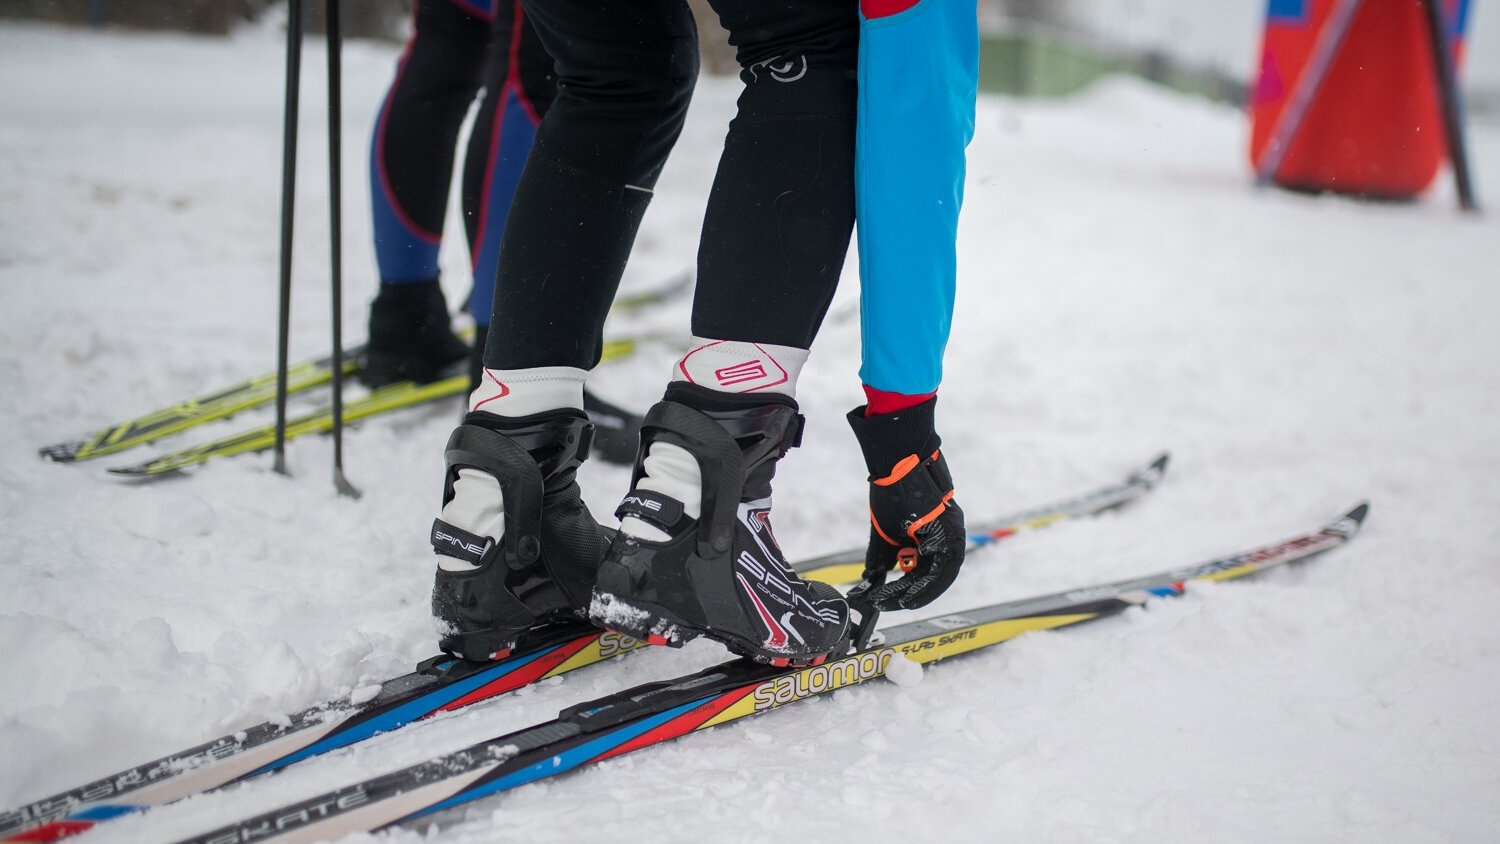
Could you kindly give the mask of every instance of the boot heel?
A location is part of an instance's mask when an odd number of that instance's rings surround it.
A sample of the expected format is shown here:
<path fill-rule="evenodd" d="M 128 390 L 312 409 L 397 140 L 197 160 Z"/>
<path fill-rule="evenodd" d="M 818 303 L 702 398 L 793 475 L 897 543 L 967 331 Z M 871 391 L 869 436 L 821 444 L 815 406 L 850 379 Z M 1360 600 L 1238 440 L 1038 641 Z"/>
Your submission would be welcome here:
<path fill-rule="evenodd" d="M 443 504 L 451 502 L 460 469 L 478 470 L 494 477 L 499 483 L 505 525 L 500 539 L 470 533 L 438 519 L 432 533 L 433 551 L 445 559 L 435 575 L 431 612 L 446 630 L 439 643 L 444 651 L 465 659 L 487 660 L 509 651 L 524 634 L 538 626 L 565 621 L 579 622 L 587 608 L 598 567 L 610 540 L 610 532 L 595 521 L 580 497 L 575 471 L 588 455 L 590 423 L 580 410 L 565 409 L 516 419 L 472 412 L 450 437 L 446 454 L 448 467 Z"/>

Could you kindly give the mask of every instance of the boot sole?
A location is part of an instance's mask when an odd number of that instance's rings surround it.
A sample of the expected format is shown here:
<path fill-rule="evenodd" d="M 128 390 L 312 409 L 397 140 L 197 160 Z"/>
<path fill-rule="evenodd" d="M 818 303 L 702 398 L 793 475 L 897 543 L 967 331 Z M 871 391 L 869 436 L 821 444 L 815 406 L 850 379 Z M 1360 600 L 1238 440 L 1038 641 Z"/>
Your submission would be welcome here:
<path fill-rule="evenodd" d="M 596 591 L 589 612 L 591 621 L 612 631 L 652 645 L 680 648 L 688 642 L 700 637 L 718 642 L 737 655 L 775 667 L 811 667 L 823 664 L 836 648 L 818 654 L 790 654 L 765 650 L 762 646 L 726 631 L 692 625 L 678 618 L 665 608 L 645 603 L 627 601 L 614 595 Z"/>

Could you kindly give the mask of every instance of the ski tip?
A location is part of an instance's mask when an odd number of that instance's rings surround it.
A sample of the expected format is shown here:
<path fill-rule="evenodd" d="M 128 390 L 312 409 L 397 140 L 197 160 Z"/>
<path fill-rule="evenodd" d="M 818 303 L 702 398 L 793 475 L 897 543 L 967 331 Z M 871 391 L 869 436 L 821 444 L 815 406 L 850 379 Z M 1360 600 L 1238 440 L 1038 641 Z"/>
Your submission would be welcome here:
<path fill-rule="evenodd" d="M 151 480 L 181 473 L 180 468 L 162 469 L 150 463 L 144 463 L 124 466 L 106 468 L 107 473 L 130 480 Z"/>
<path fill-rule="evenodd" d="M 1361 528 L 1368 514 L 1370 506 L 1369 502 L 1365 501 L 1358 504 L 1341 517 L 1326 527 L 1324 531 L 1340 534 L 1347 538 L 1354 536 Z"/>
<path fill-rule="evenodd" d="M 1370 505 L 1368 501 L 1361 502 L 1349 511 L 1344 518 L 1352 520 L 1362 525 L 1370 509 Z"/>
<path fill-rule="evenodd" d="M 1143 484 L 1147 487 L 1154 487 L 1164 476 L 1170 460 L 1169 452 L 1163 452 L 1150 463 L 1133 474 L 1130 479 L 1132 483 Z"/>
<path fill-rule="evenodd" d="M 81 440 L 76 442 L 61 443 L 40 448 L 38 452 L 39 456 L 54 462 L 75 462 L 80 451 L 84 444 Z"/>

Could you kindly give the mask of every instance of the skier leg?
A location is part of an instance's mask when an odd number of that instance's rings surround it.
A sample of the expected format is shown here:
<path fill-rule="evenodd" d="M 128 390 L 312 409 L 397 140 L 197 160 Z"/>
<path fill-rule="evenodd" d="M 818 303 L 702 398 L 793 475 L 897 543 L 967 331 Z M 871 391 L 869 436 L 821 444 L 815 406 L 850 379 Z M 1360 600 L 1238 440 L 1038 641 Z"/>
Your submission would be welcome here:
<path fill-rule="evenodd" d="M 663 400 L 647 413 L 631 491 L 620 505 L 621 529 L 601 566 L 590 615 L 601 624 L 658 644 L 677 645 L 700 634 L 723 642 L 736 652 L 775 664 L 818 662 L 840 646 L 848 623 L 847 606 L 831 586 L 803 581 L 790 569 L 769 527 L 771 483 L 777 461 L 799 441 L 802 421 L 795 399 L 796 378 L 837 284 L 853 223 L 853 143 L 858 22 L 851 4 L 833 1 L 795 4 L 738 0 L 718 0 L 713 4 L 737 49 L 745 87 L 726 141 L 704 224 L 693 313 L 693 347 L 679 362 Z"/>
<path fill-rule="evenodd" d="M 468 348 L 452 334 L 447 305 L 439 283 L 438 257 L 458 132 L 479 88 L 490 42 L 490 19 L 450 0 L 418 0 L 414 10 L 414 30 L 377 118 L 371 143 L 370 174 L 374 243 L 381 284 L 369 314 L 369 340 L 361 378 L 372 387 L 406 379 L 434 381 L 445 367 L 465 357 Z"/>
<path fill-rule="evenodd" d="M 526 7 L 544 44 L 555 57 L 560 83 L 557 98 L 543 119 L 519 183 L 503 237 L 481 384 L 470 397 L 471 413 L 450 448 L 442 514 L 432 539 L 439 563 L 432 610 L 449 629 L 443 647 L 469 658 L 491 658 L 532 623 L 586 607 L 595 571 L 608 539 L 579 499 L 573 469 L 585 458 L 592 429 L 583 413 L 583 380 L 602 355 L 602 325 L 652 187 L 681 126 L 697 70 L 696 28 L 683 0 L 621 0 L 601 7 L 578 0 L 544 0 Z"/>
<path fill-rule="evenodd" d="M 499 0 L 496 16 L 496 35 L 484 96 L 468 143 L 464 174 L 463 209 L 473 268 L 473 284 L 468 305 L 476 327 L 469 368 L 471 391 L 480 386 L 501 242 L 508 212 L 539 123 L 558 91 L 553 61 L 517 0 Z M 584 389 L 584 409 L 594 425 L 593 453 L 610 462 L 628 464 L 633 460 L 639 433 L 634 416 Z"/>
<path fill-rule="evenodd" d="M 547 51 L 555 58 L 559 85 L 557 95 L 541 122 L 516 191 L 501 246 L 484 366 L 508 370 L 561 364 L 591 370 L 602 355 L 602 328 L 636 233 L 665 159 L 680 131 L 697 73 L 696 27 L 684 0 L 621 0 L 600 6 L 576 0 L 540 0 L 523 4 Z"/>
<path fill-rule="evenodd" d="M 470 250 L 473 283 L 467 305 L 477 330 L 470 362 L 471 390 L 479 386 L 483 349 L 490 322 L 500 247 L 511 203 L 540 121 L 556 95 L 556 81 L 553 60 L 542 47 L 534 29 L 517 0 L 496 0 L 493 41 L 485 76 L 484 91 L 466 147 L 462 184 L 461 207 Z"/>

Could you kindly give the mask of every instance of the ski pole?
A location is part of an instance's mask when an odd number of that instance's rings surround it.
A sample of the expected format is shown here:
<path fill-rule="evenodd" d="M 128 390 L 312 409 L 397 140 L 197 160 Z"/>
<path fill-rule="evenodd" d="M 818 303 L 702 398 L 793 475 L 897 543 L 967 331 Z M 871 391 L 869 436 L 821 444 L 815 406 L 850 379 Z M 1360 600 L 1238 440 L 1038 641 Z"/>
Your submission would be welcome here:
<path fill-rule="evenodd" d="M 1466 211 L 1478 211 L 1470 174 L 1464 137 L 1463 99 L 1458 95 L 1451 42 L 1448 36 L 1447 17 L 1443 7 L 1443 0 L 1424 0 L 1427 22 L 1449 159 L 1455 180 L 1460 208 Z"/>
<path fill-rule="evenodd" d="M 328 126 L 330 197 L 330 263 L 332 358 L 332 398 L 333 482 L 339 494 L 358 499 L 360 492 L 345 477 L 343 469 L 343 383 L 341 241 L 341 38 L 339 0 L 326 0 L 326 18 L 328 93 Z"/>
<path fill-rule="evenodd" d="M 277 359 L 276 419 L 273 470 L 280 474 L 287 474 L 285 457 L 292 245 L 292 231 L 295 184 L 298 106 L 302 28 L 301 0 L 288 0 L 286 79 L 285 83 L 280 252 L 278 344 Z"/>

